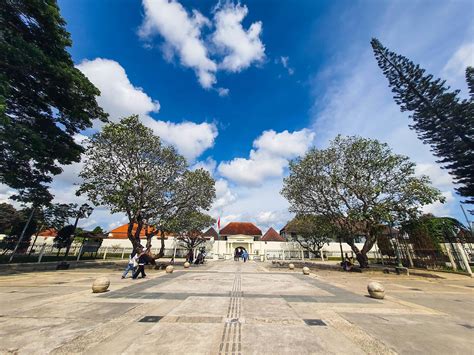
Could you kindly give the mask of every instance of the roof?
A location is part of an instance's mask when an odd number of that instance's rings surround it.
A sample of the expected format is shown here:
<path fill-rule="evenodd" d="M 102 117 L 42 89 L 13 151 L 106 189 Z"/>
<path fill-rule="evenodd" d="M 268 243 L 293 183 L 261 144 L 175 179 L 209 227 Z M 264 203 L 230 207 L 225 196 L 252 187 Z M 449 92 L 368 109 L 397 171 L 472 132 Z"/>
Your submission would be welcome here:
<path fill-rule="evenodd" d="M 258 236 L 262 235 L 261 230 L 252 223 L 248 222 L 229 222 L 231 223 L 227 224 L 224 228 L 220 230 L 220 235 L 224 236 L 239 235 Z"/>
<path fill-rule="evenodd" d="M 56 237 L 57 235 L 57 230 L 53 228 L 49 228 L 49 229 L 42 230 L 38 235 L 40 237 L 47 238 L 52 237 Z"/>
<path fill-rule="evenodd" d="M 275 229 L 271 227 L 264 235 L 261 239 L 261 241 L 269 241 L 282 242 L 286 242 L 285 238 L 284 238 L 279 234 L 277 233 Z"/>
<path fill-rule="evenodd" d="M 114 229 L 109 232 L 109 239 L 128 239 L 127 235 L 128 229 L 129 224 L 128 223 Z M 143 229 L 140 232 L 140 239 L 146 239 L 145 232 L 145 228 L 141 228 Z M 132 230 L 134 234 L 138 225 L 134 225 Z M 165 234 L 165 238 L 167 238 L 170 234 L 166 233 Z"/>
<path fill-rule="evenodd" d="M 210 227 L 207 231 L 202 234 L 203 237 L 208 238 L 214 238 L 216 241 L 218 238 L 218 234 L 214 228 L 212 227 Z"/>

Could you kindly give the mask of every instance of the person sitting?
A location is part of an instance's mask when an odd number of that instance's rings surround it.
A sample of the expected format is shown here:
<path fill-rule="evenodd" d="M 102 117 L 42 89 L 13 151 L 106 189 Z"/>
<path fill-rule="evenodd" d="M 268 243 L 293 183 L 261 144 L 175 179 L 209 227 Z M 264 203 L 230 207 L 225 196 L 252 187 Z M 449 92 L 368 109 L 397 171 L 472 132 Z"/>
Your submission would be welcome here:
<path fill-rule="evenodd" d="M 343 264 L 343 269 L 346 271 L 351 271 L 351 268 L 352 270 L 354 264 L 353 263 L 353 258 L 349 258 L 348 254 L 346 253 L 345 252 L 345 256 Z"/>

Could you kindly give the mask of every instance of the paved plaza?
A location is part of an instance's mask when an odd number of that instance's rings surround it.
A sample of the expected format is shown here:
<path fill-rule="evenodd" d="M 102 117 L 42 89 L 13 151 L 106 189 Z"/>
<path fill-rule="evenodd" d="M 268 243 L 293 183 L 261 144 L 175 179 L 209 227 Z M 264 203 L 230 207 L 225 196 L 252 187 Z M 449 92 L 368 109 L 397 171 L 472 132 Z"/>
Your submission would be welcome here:
<path fill-rule="evenodd" d="M 0 276 L 0 353 L 41 354 L 47 353 L 60 354 L 82 353 L 95 354 L 299 354 L 322 353 L 378 354 L 393 353 L 467 354 L 474 349 L 474 281 L 468 277 L 452 274 L 440 274 L 440 278 L 430 277 L 385 275 L 378 273 L 346 273 L 334 271 L 315 271 L 309 276 L 302 275 L 300 268 L 293 271 L 275 268 L 270 263 L 215 261 L 203 266 L 176 270 L 172 275 L 150 269 L 147 278 L 142 280 L 121 279 L 118 268 L 80 269 L 67 271 L 27 273 Z M 383 301 L 367 298 L 366 287 L 368 280 L 378 280 L 386 286 L 387 296 Z M 91 281 L 100 276 L 107 276 L 111 281 L 110 291 L 102 294 L 91 294 Z"/>

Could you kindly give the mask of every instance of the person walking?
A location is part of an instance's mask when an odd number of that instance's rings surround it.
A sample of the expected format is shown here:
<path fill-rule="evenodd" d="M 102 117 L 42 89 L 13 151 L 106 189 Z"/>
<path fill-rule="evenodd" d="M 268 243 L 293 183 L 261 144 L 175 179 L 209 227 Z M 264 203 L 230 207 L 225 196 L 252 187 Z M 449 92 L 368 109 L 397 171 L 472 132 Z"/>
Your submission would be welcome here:
<path fill-rule="evenodd" d="M 243 261 L 246 262 L 249 256 L 248 252 L 245 250 L 243 250 L 242 255 Z"/>
<path fill-rule="evenodd" d="M 132 276 L 134 275 L 135 269 L 138 265 L 137 258 L 135 258 L 136 254 L 137 254 L 135 250 L 133 250 L 129 257 L 128 263 L 123 273 L 121 278 L 124 279 L 125 279 L 128 273 L 128 272 L 132 271 Z"/>
<path fill-rule="evenodd" d="M 142 279 L 143 278 L 147 277 L 146 276 L 144 268 L 145 265 L 147 260 L 147 256 L 145 251 L 143 250 L 141 250 L 138 259 L 138 267 L 134 274 L 133 275 L 132 279 L 136 279 L 141 272 Z"/>

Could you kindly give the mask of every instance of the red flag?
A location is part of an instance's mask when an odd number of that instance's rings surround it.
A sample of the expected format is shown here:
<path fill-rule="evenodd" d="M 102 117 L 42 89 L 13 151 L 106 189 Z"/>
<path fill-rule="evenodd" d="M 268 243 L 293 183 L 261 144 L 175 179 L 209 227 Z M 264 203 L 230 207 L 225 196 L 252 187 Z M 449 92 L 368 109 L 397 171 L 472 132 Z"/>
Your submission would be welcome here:
<path fill-rule="evenodd" d="M 219 231 L 220 229 L 220 216 L 218 219 L 218 224 L 217 222 L 218 228 Z"/>

